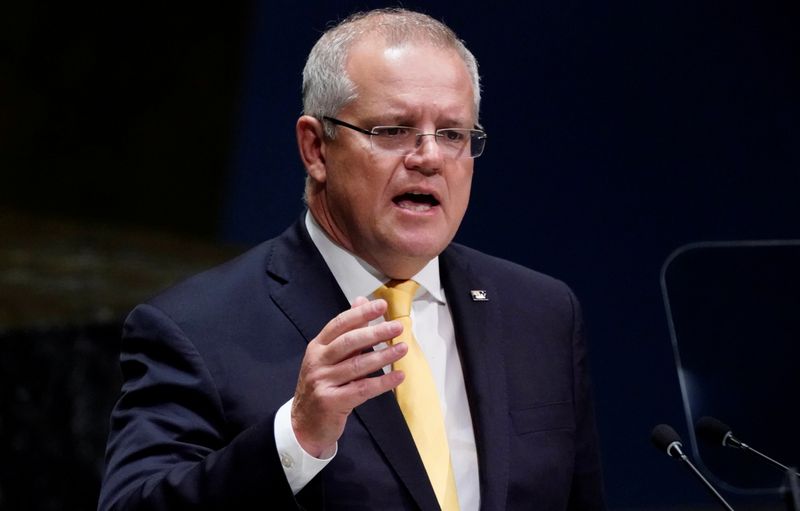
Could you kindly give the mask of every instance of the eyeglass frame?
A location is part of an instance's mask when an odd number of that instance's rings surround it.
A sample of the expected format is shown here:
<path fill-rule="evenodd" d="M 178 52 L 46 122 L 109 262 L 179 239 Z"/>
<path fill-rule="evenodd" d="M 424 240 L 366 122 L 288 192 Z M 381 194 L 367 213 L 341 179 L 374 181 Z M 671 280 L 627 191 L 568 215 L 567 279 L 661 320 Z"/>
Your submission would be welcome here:
<path fill-rule="evenodd" d="M 444 136 L 438 132 L 453 130 L 464 130 L 470 132 L 471 137 L 476 134 L 478 138 L 484 141 L 483 145 L 481 146 L 480 153 L 474 156 L 471 153 L 467 158 L 475 159 L 482 155 L 485 148 L 485 141 L 488 137 L 487 133 L 477 125 L 473 128 L 441 128 L 436 130 L 432 133 L 424 133 L 418 128 L 410 126 L 396 125 L 381 125 L 375 126 L 368 130 L 346 122 L 336 118 L 328 116 L 323 116 L 322 119 L 336 125 L 344 127 L 366 135 L 370 136 L 370 143 L 372 148 L 372 136 L 379 135 L 374 131 L 378 128 L 404 128 L 419 131 L 416 135 L 416 142 L 415 146 L 419 146 L 422 136 L 434 136 L 438 144 L 438 138 Z"/>

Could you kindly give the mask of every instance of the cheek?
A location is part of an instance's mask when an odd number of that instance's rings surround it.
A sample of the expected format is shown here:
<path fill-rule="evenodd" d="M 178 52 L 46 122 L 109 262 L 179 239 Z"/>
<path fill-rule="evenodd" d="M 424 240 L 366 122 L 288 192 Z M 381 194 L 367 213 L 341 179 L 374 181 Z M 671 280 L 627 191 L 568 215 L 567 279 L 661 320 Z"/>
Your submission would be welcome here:
<path fill-rule="evenodd" d="M 391 176 L 391 171 L 386 168 L 385 161 L 382 167 L 381 161 L 374 161 L 365 151 L 359 151 L 358 154 L 352 155 L 338 163 L 340 176 L 338 185 L 340 197 L 343 197 L 350 202 L 343 204 L 347 207 L 362 209 L 368 209 L 376 207 L 377 203 L 382 199 Z"/>
<path fill-rule="evenodd" d="M 336 162 L 336 166 L 329 170 L 328 175 L 327 187 L 332 198 L 337 204 L 343 207 L 358 207 L 361 203 L 364 196 L 368 194 L 368 183 L 365 177 L 365 173 L 357 171 L 361 168 L 357 162 L 350 159 L 346 159 Z"/>
<path fill-rule="evenodd" d="M 449 184 L 449 190 L 451 195 L 451 199 L 454 205 L 461 214 L 466 210 L 468 204 L 471 191 L 472 173 L 471 169 L 465 171 L 456 179 L 452 180 Z"/>

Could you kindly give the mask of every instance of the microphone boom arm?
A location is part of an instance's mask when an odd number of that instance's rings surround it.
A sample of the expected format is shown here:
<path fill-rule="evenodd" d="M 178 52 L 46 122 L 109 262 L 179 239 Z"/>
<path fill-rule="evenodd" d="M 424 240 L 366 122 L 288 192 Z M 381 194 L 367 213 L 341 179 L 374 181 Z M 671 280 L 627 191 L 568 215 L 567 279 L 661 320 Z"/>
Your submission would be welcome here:
<path fill-rule="evenodd" d="M 702 480 L 706 487 L 719 502 L 721 504 L 729 511 L 735 511 L 727 502 L 702 474 L 688 458 L 685 454 L 681 453 L 679 458 L 689 466 L 692 471 Z"/>

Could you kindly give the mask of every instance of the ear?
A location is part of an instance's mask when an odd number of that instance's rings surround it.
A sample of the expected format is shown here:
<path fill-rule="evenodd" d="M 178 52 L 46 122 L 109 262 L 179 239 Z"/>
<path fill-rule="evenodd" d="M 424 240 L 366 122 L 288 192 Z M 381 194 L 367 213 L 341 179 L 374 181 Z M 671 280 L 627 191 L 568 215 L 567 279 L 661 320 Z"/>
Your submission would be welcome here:
<path fill-rule="evenodd" d="M 313 117 L 306 115 L 302 115 L 298 120 L 296 124 L 296 136 L 300 155 L 309 176 L 318 183 L 323 183 L 326 179 L 326 160 L 325 162 L 326 142 L 323 133 L 323 127 L 321 121 Z"/>

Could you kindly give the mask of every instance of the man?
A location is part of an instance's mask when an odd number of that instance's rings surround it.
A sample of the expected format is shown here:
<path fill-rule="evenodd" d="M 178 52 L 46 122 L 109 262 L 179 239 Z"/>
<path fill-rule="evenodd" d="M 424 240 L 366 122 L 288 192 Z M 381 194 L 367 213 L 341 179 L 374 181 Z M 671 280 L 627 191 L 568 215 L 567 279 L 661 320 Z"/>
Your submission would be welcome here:
<path fill-rule="evenodd" d="M 476 60 L 447 27 L 423 14 L 394 9 L 354 15 L 327 32 L 313 48 L 304 71 L 304 113 L 295 126 L 300 154 L 307 171 L 306 196 L 308 212 L 282 235 L 135 308 L 126 322 L 121 358 L 125 381 L 112 420 L 100 509 L 463 509 L 602 509 L 604 505 L 579 308 L 566 285 L 538 273 L 451 243 L 468 205 L 474 158 L 480 155 L 487 136 L 478 126 L 479 88 Z"/>

